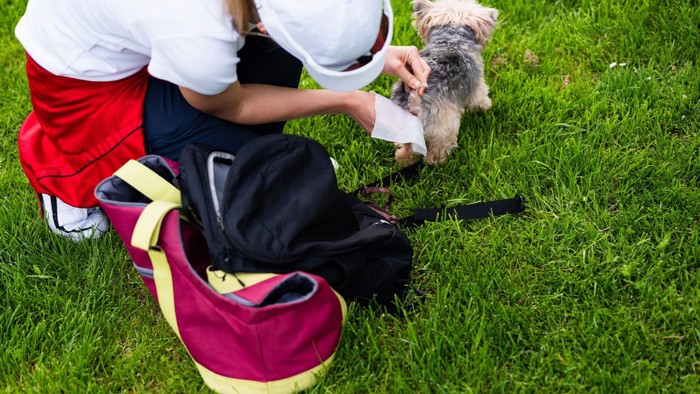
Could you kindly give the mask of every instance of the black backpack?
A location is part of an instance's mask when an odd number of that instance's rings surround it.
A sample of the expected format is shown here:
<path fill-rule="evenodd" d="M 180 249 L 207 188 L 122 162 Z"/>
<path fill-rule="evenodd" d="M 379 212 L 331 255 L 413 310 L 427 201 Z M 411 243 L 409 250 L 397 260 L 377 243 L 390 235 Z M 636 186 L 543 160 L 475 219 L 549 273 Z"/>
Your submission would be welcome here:
<path fill-rule="evenodd" d="M 355 197 L 338 189 L 335 173 L 328 153 L 317 141 L 294 135 L 271 135 L 258 138 L 245 145 L 236 155 L 203 145 L 189 145 L 181 152 L 179 183 L 182 194 L 183 212 L 188 219 L 202 230 L 206 239 L 214 268 L 229 272 L 283 273 L 298 270 L 324 277 L 332 287 L 347 299 L 365 302 L 373 299 L 382 305 L 391 305 L 395 296 L 402 297 L 406 291 L 412 262 L 412 251 L 408 239 L 398 228 Z"/>
<path fill-rule="evenodd" d="M 345 298 L 365 304 L 372 300 L 383 306 L 394 307 L 395 296 L 403 300 L 408 289 L 412 262 L 412 249 L 408 239 L 398 226 L 407 227 L 438 219 L 444 213 L 464 218 L 475 218 L 523 211 L 523 198 L 518 196 L 513 199 L 448 208 L 417 209 L 411 217 L 396 220 L 374 204 L 360 200 L 356 196 L 401 177 L 407 177 L 418 170 L 416 166 L 409 167 L 375 184 L 347 194 L 339 189 L 329 154 L 319 142 L 301 136 L 280 134 L 260 137 L 246 144 L 235 155 L 209 146 L 195 144 L 187 146 L 181 153 L 179 183 L 182 195 L 182 211 L 186 218 L 204 233 L 212 260 L 213 268 L 229 272 L 284 273 L 299 270 L 321 276 Z"/>

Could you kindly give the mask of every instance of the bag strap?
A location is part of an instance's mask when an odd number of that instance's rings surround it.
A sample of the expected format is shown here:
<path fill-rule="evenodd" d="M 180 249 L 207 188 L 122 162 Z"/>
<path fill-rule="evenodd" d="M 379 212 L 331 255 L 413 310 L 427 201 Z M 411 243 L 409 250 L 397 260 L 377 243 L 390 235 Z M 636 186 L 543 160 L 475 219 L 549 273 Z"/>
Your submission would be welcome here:
<path fill-rule="evenodd" d="M 135 160 L 130 160 L 113 174 L 118 177 L 153 201 L 144 208 L 135 225 L 131 240 L 131 246 L 147 252 L 153 266 L 159 304 L 166 320 L 180 338 L 179 328 L 176 322 L 172 282 L 170 268 L 165 253 L 157 245 L 163 220 L 169 211 L 180 208 L 180 195 L 179 190 L 145 165 Z"/>
<path fill-rule="evenodd" d="M 444 207 L 415 209 L 413 215 L 394 220 L 398 225 L 405 228 L 409 228 L 424 224 L 427 221 L 436 221 L 443 217 L 453 217 L 457 219 L 477 219 L 508 214 L 523 212 L 525 208 L 524 204 L 525 200 L 523 196 L 517 194 L 514 198 L 463 205 L 448 208 Z M 383 190 L 382 188 L 400 180 L 406 180 L 415 177 L 424 166 L 423 162 L 416 162 L 389 175 L 376 182 L 368 184 L 357 189 L 352 194 L 362 196 Z M 380 213 L 375 206 L 369 204 L 371 208 L 386 217 L 382 212 L 388 215 L 388 205 Z M 391 198 L 387 203 L 391 204 Z"/>
<path fill-rule="evenodd" d="M 181 204 L 180 190 L 173 185 L 147 166 L 135 160 L 130 160 L 113 174 L 118 177 L 153 201 L 159 200 L 173 202 L 171 203 Z"/>
<path fill-rule="evenodd" d="M 420 170 L 425 165 L 421 162 L 417 162 L 409 166 L 403 168 L 386 176 L 380 180 L 376 182 L 367 184 L 359 188 L 352 192 L 353 195 L 362 195 L 367 188 L 385 187 L 400 180 L 407 180 L 412 178 L 416 176 Z"/>
<path fill-rule="evenodd" d="M 524 197 L 517 194 L 514 198 L 463 205 L 449 208 L 442 207 L 438 208 L 415 209 L 413 215 L 399 219 L 397 222 L 402 227 L 409 228 L 417 226 L 429 221 L 436 221 L 443 217 L 453 217 L 457 219 L 477 219 L 508 214 L 518 213 L 524 211 Z"/>
<path fill-rule="evenodd" d="M 144 208 L 135 225 L 131 240 L 131 245 L 137 248 L 148 252 L 152 249 L 157 248 L 157 244 L 160 233 L 162 222 L 167 213 L 172 210 L 180 208 L 180 205 L 172 202 L 159 200 L 151 203 Z"/>
<path fill-rule="evenodd" d="M 153 266 L 154 279 L 156 286 L 157 297 L 160 308 L 166 320 L 180 339 L 179 329 L 175 313 L 175 306 L 172 275 L 166 254 L 157 244 L 163 219 L 171 210 L 179 208 L 179 205 L 171 202 L 163 201 L 154 201 L 145 208 L 139 217 L 135 226 L 131 241 L 132 246 L 147 252 Z"/>

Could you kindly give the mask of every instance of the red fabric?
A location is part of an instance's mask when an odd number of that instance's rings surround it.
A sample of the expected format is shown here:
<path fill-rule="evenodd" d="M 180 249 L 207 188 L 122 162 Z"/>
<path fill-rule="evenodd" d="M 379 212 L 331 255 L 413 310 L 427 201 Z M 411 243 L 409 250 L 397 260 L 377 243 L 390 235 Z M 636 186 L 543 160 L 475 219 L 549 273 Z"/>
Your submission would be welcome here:
<path fill-rule="evenodd" d="M 20 129 L 18 139 L 20 161 L 32 187 L 38 192 L 56 196 L 68 204 L 77 207 L 92 207 L 98 205 L 93 193 L 95 187 L 103 179 L 111 175 L 129 159 L 136 159 L 146 154 L 142 127 L 143 105 L 148 79 L 148 75 L 145 68 L 137 74 L 122 80 L 106 82 L 92 82 L 54 75 L 41 67 L 28 55 L 26 66 L 33 110 Z"/>

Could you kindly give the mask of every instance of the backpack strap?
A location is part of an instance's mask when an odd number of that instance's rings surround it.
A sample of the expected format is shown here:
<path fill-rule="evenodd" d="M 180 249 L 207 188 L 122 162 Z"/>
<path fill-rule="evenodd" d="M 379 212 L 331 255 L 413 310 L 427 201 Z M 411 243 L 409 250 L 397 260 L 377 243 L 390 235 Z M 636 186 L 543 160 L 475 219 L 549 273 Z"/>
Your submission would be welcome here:
<path fill-rule="evenodd" d="M 376 182 L 365 185 L 359 188 L 352 192 L 353 195 L 361 195 L 365 193 L 365 189 L 377 188 L 378 187 L 385 187 L 400 180 L 407 180 L 412 178 L 416 176 L 420 170 L 420 169 L 424 167 L 423 163 L 419 161 L 409 166 L 403 168 L 393 173 L 386 176 L 380 180 Z"/>
<path fill-rule="evenodd" d="M 463 205 L 453 207 L 423 208 L 414 210 L 413 215 L 395 220 L 398 225 L 404 228 L 410 228 L 421 225 L 427 221 L 436 221 L 446 217 L 452 217 L 458 219 L 477 219 L 508 214 L 523 212 L 525 199 L 520 195 L 516 195 L 514 198 Z M 406 180 L 415 177 L 424 165 L 422 162 L 416 162 L 389 175 L 376 182 L 365 185 L 355 190 L 353 194 L 359 196 L 364 196 L 379 191 L 383 191 L 382 187 L 387 186 L 400 180 Z M 381 211 L 370 203 L 369 206 L 386 218 L 388 214 L 388 205 Z M 390 198 L 388 204 L 392 203 Z"/>
<path fill-rule="evenodd" d="M 447 208 L 443 207 L 437 208 L 415 209 L 413 215 L 399 219 L 396 223 L 405 228 L 409 228 L 417 226 L 429 221 L 436 221 L 443 217 L 452 217 L 458 219 L 477 219 L 508 214 L 518 213 L 524 211 L 524 197 L 517 194 L 514 198 L 463 205 Z"/>

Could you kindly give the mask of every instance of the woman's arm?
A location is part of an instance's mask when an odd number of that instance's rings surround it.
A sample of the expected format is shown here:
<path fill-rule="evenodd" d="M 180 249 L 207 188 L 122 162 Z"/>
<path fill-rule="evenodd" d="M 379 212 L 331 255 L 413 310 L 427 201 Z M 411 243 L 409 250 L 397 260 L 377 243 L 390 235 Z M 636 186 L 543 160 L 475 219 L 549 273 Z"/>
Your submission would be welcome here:
<path fill-rule="evenodd" d="M 180 87 L 181 92 L 190 105 L 205 113 L 239 124 L 262 124 L 324 114 L 344 114 L 354 118 L 369 134 L 374 126 L 374 97 L 371 93 L 362 91 L 346 92 L 335 92 L 327 90 L 306 90 L 258 84 L 242 84 L 235 82 L 222 92 L 216 95 L 203 95 L 187 88 Z"/>
<path fill-rule="evenodd" d="M 216 95 L 204 95 L 180 86 L 181 92 L 190 105 L 206 113 L 239 124 L 262 124 L 324 114 L 345 114 L 359 123 L 370 134 L 374 126 L 375 119 L 374 94 L 365 91 L 343 92 L 336 92 L 328 90 L 306 90 L 258 84 L 242 84 L 235 82 L 222 92 Z M 420 95 L 425 88 L 430 69 L 420 57 L 416 47 L 391 47 L 389 49 L 383 72 L 400 77 L 408 87 L 416 89 Z"/>

